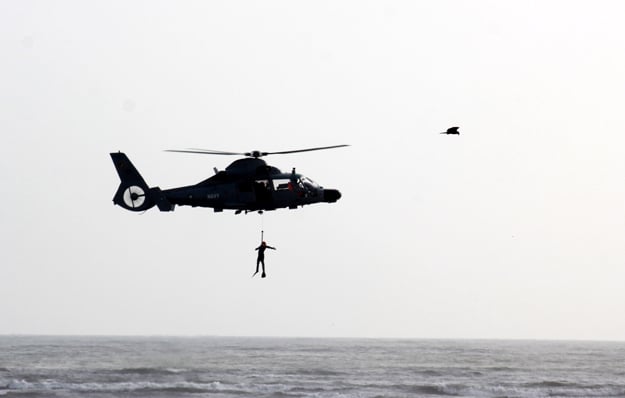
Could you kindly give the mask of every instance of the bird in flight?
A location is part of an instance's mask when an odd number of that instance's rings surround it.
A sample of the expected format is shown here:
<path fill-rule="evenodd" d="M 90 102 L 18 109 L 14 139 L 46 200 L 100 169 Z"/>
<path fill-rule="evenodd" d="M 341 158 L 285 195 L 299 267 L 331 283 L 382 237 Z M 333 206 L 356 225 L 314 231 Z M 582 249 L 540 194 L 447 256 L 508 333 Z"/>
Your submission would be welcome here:
<path fill-rule="evenodd" d="M 452 135 L 453 134 L 458 135 L 460 134 L 458 130 L 460 128 L 458 127 L 451 127 L 447 129 L 447 131 L 439 133 L 442 134 Z"/>

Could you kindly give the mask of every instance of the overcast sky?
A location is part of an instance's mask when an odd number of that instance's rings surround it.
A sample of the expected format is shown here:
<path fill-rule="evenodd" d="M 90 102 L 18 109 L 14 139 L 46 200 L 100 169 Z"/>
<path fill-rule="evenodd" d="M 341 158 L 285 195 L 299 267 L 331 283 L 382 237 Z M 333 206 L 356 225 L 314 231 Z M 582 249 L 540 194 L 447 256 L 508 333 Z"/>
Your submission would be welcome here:
<path fill-rule="evenodd" d="M 625 3 L 618 1 L 282 1 L 105 1 L 0 1 L 0 189 L 0 334 L 140 334 L 573 339 L 625 339 L 625 23 Z M 237 158 L 168 153 L 163 149 L 195 147 L 233 151 L 274 151 L 350 143 L 351 148 L 269 157 L 267 162 L 287 172 L 293 167 L 327 188 L 338 188 L 344 196 L 339 202 L 258 214 L 215 213 L 210 209 L 179 207 L 171 214 L 154 208 L 139 216 L 111 203 L 119 181 L 108 153 L 120 150 L 128 154 L 149 185 L 167 188 L 199 182 Z M 268 243 L 279 250 L 266 252 L 268 279 L 251 278 L 262 227 Z M 439 135 L 450 126 L 460 126 L 461 136 Z"/>

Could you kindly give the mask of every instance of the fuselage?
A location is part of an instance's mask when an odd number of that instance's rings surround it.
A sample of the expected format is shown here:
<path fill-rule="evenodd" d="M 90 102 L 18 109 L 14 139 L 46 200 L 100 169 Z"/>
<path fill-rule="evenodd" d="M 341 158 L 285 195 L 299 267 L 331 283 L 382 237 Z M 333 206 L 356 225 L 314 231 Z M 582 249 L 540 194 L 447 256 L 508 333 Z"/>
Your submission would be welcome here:
<path fill-rule="evenodd" d="M 283 173 L 278 169 L 272 166 L 268 166 L 262 159 L 246 158 L 235 161 L 223 171 L 219 171 L 213 176 L 197 184 L 188 186 L 164 190 L 163 193 L 169 202 L 175 205 L 209 207 L 219 211 L 226 209 L 243 211 L 272 210 L 280 208 L 294 208 L 305 205 L 322 202 L 336 202 L 341 196 L 340 191 L 331 189 L 325 189 L 309 178 L 294 171 L 290 173 Z"/>

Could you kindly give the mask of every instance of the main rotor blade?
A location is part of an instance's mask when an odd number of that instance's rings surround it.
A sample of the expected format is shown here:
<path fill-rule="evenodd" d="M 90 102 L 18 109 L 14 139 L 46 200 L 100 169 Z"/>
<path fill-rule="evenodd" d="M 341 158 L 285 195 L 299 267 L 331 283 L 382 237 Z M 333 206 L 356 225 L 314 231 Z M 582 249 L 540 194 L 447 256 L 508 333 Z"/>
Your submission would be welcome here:
<path fill-rule="evenodd" d="M 256 158 L 262 157 L 267 155 L 278 154 L 286 154 L 322 150 L 343 147 L 350 146 L 345 144 L 343 145 L 339 145 L 293 150 L 286 151 L 266 152 L 257 151 L 247 152 L 232 152 L 216 150 L 205 149 L 195 148 L 189 148 L 182 150 L 177 150 L 169 149 L 164 151 L 170 152 L 187 153 L 205 154 L 218 155 L 229 155 L 248 156 Z"/>
<path fill-rule="evenodd" d="M 204 149 L 192 148 L 188 148 L 190 149 L 182 150 L 164 150 L 167 152 L 190 153 L 202 154 L 223 155 L 235 155 L 244 156 L 245 154 L 246 153 L 230 152 Z"/>
<path fill-rule="evenodd" d="M 344 144 L 342 145 L 336 145 L 332 146 L 320 147 L 304 149 L 286 151 L 270 152 L 265 153 L 268 155 L 275 154 L 285 154 L 303 152 L 320 150 L 336 148 L 350 146 L 345 144 Z"/>

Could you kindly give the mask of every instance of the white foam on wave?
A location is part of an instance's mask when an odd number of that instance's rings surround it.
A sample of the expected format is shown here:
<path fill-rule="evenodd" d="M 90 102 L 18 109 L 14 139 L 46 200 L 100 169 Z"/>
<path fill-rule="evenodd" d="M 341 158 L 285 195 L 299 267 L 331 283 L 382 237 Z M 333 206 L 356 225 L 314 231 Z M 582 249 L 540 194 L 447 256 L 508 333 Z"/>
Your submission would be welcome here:
<path fill-rule="evenodd" d="M 171 373 L 177 374 L 187 372 L 187 369 L 177 368 L 166 368 L 165 371 Z"/>
<path fill-rule="evenodd" d="M 51 379 L 34 382 L 23 380 L 11 380 L 2 392 L 13 390 L 38 392 L 45 391 L 61 391 L 84 392 L 128 392 L 141 390 L 164 391 L 214 392 L 219 391 L 226 391 L 230 389 L 218 381 L 207 383 L 202 383 L 182 381 L 162 383 L 145 381 L 131 382 L 97 383 L 72 383 L 62 382 Z"/>
<path fill-rule="evenodd" d="M 435 386 L 442 394 L 453 396 L 466 396 L 488 398 L 503 397 L 501 396 L 512 397 L 535 398 L 548 396 L 557 397 L 569 397 L 573 398 L 592 397 L 625 397 L 625 386 L 618 385 L 604 386 L 576 386 L 564 384 L 556 386 L 530 388 L 526 386 L 512 385 L 504 385 L 498 384 L 488 385 L 450 384 L 440 383 Z"/>

